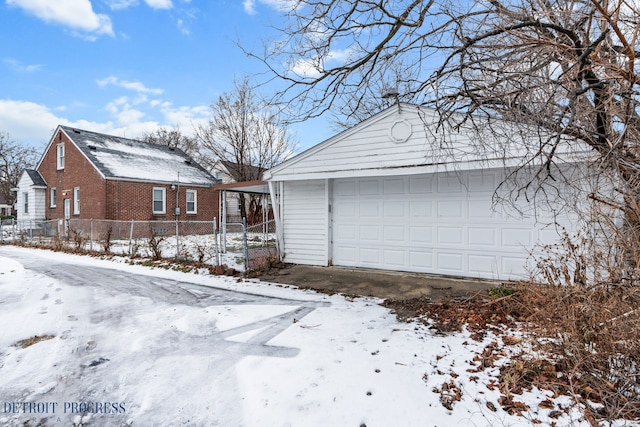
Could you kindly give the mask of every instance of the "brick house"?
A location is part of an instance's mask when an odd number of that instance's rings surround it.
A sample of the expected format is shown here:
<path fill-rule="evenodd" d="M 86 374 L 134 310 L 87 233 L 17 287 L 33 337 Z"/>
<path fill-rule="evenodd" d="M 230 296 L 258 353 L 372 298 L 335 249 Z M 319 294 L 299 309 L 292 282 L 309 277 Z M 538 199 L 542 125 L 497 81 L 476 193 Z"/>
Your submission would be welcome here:
<path fill-rule="evenodd" d="M 175 220 L 176 206 L 180 220 L 209 221 L 218 216 L 219 195 L 212 187 L 220 182 L 179 149 L 58 125 L 35 170 L 24 171 L 17 189 L 18 219 L 25 218 L 38 220 L 67 219 L 150 220 Z M 44 203 L 32 206 L 31 211 L 24 212 L 26 204 L 24 198 L 33 193 L 32 200 L 44 199 Z"/>

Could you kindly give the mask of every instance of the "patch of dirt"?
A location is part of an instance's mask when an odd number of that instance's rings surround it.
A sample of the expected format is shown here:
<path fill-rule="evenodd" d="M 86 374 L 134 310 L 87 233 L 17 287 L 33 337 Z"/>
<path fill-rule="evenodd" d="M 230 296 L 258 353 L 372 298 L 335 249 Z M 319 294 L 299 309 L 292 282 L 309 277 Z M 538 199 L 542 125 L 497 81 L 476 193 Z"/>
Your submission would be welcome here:
<path fill-rule="evenodd" d="M 38 335 L 26 339 L 20 340 L 13 344 L 13 346 L 23 348 L 23 349 L 29 347 L 42 341 L 49 340 L 55 338 L 55 336 L 53 335 Z"/>

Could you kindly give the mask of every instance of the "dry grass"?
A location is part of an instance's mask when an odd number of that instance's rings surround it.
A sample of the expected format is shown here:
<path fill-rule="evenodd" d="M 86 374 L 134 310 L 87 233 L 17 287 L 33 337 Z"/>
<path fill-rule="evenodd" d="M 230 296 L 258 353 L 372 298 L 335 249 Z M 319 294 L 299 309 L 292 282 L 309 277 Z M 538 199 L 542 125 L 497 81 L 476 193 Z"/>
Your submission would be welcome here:
<path fill-rule="evenodd" d="M 502 346 L 525 344 L 530 349 L 511 359 L 502 369 L 498 386 L 502 396 L 499 402 L 504 409 L 512 413 L 527 410 L 513 398 L 533 386 L 552 391 L 554 396 L 568 395 L 585 408 L 585 418 L 591 421 L 620 419 L 640 420 L 640 287 L 620 286 L 596 286 L 589 288 L 573 286 L 552 286 L 522 282 L 513 285 L 513 294 L 495 298 L 487 296 L 469 300 L 432 303 L 427 300 L 388 301 L 384 304 L 393 309 L 403 318 L 427 316 L 434 321 L 432 328 L 443 334 L 458 330 L 464 325 L 472 332 L 472 338 L 481 340 L 490 329 L 501 335 L 502 345 L 492 342 L 477 356 L 480 370 L 494 365 L 494 361 L 505 356 Z M 504 333 L 506 327 L 520 329 L 524 334 L 523 342 L 518 338 Z"/>
<path fill-rule="evenodd" d="M 53 335 L 38 335 L 23 340 L 17 341 L 17 342 L 13 344 L 13 346 L 23 348 L 23 349 L 29 347 L 42 341 L 49 340 L 55 338 L 55 336 Z"/>

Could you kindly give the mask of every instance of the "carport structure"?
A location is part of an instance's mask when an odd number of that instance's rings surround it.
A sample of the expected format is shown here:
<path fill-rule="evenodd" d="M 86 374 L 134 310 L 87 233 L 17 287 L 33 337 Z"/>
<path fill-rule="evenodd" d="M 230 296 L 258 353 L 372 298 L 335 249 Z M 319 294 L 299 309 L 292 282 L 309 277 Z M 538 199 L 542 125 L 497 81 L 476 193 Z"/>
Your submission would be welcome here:
<path fill-rule="evenodd" d="M 265 181 L 255 180 L 253 181 L 240 182 L 218 185 L 214 188 L 220 192 L 220 204 L 219 208 L 220 216 L 220 230 L 222 237 L 222 250 L 226 252 L 227 218 L 227 193 L 242 193 L 257 196 L 259 197 L 263 215 L 263 223 L 267 223 L 269 216 L 267 215 L 272 204 L 269 197 L 268 183 Z"/>

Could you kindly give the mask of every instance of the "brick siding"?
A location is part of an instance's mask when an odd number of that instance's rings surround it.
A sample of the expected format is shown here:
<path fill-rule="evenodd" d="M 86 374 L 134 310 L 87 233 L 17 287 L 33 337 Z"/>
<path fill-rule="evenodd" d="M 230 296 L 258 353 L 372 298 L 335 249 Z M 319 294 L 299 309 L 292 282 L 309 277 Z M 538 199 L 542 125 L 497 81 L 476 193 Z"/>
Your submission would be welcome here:
<path fill-rule="evenodd" d="M 64 199 L 69 199 L 71 218 L 82 219 L 142 220 L 175 220 L 175 190 L 171 190 L 170 184 L 116 180 L 105 180 L 76 146 L 70 141 L 62 131 L 57 132 L 38 169 L 47 184 L 46 201 L 46 219 L 58 219 L 64 217 Z M 180 220 L 209 221 L 218 216 L 218 192 L 209 187 L 183 186 L 179 190 L 179 206 L 181 211 Z M 162 215 L 153 214 L 153 188 L 166 188 L 166 213 Z M 186 190 L 197 190 L 197 214 L 186 214 Z M 57 146 L 60 142 L 65 144 L 65 168 L 57 171 Z M 74 214 L 74 187 L 80 187 L 80 214 Z M 53 186 L 57 191 L 57 200 L 55 208 L 50 208 L 50 190 Z"/>

